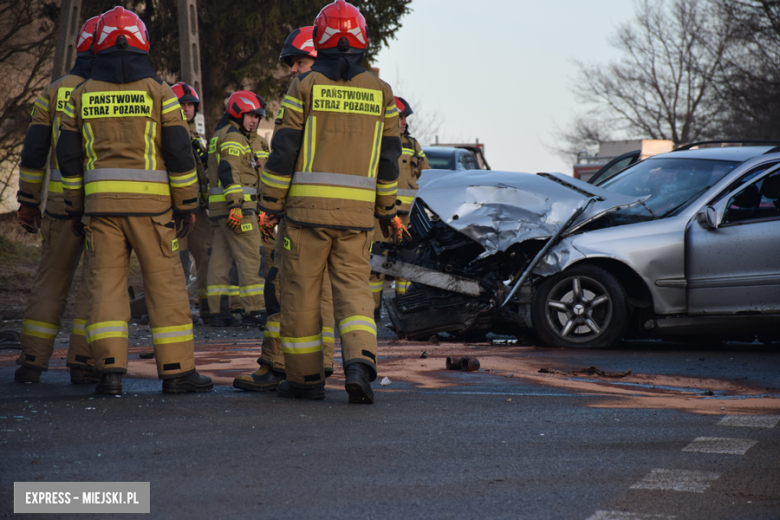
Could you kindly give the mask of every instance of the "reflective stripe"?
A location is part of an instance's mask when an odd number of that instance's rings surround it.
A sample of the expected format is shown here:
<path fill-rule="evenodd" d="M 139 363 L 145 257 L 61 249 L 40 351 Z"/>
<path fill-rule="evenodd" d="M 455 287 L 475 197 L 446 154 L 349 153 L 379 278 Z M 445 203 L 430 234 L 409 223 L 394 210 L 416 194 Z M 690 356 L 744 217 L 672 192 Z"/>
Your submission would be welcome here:
<path fill-rule="evenodd" d="M 397 182 L 392 183 L 381 183 L 377 184 L 377 188 L 376 189 L 377 195 L 383 196 L 396 194 L 397 190 Z"/>
<path fill-rule="evenodd" d="M 421 149 L 420 149 L 418 154 L 420 158 L 425 158 L 426 156 L 425 152 Z"/>
<path fill-rule="evenodd" d="M 319 335 L 297 338 L 281 337 L 282 349 L 284 353 L 296 355 L 318 352 L 322 350 L 322 334 L 317 334 Z"/>
<path fill-rule="evenodd" d="M 53 155 L 55 167 L 57 168 L 59 167 L 57 158 L 56 156 L 56 146 L 59 140 L 61 131 L 61 117 L 56 117 L 55 122 L 53 129 L 53 135 L 52 150 L 55 151 Z"/>
<path fill-rule="evenodd" d="M 50 108 L 48 100 L 42 97 L 38 97 L 34 104 L 36 106 L 47 112 L 50 112 L 49 108 Z"/>
<path fill-rule="evenodd" d="M 225 285 L 218 285 L 216 286 L 207 286 L 207 294 L 212 295 L 231 294 L 231 286 Z"/>
<path fill-rule="evenodd" d="M 348 332 L 357 331 L 363 331 L 372 333 L 375 337 L 377 333 L 375 321 L 372 318 L 363 316 L 353 316 L 342 320 L 339 324 L 339 329 L 342 336 Z"/>
<path fill-rule="evenodd" d="M 371 292 L 375 293 L 382 292 L 384 285 L 384 280 L 380 280 L 378 281 L 374 281 L 370 282 L 370 284 Z"/>
<path fill-rule="evenodd" d="M 207 290 L 205 289 L 198 289 L 198 295 L 200 299 L 203 299 L 207 294 Z"/>
<path fill-rule="evenodd" d="M 411 285 L 411 281 L 401 280 L 396 280 L 395 285 L 396 285 L 395 289 L 398 294 L 405 294 L 408 290 L 409 286 Z"/>
<path fill-rule="evenodd" d="M 264 170 L 261 176 L 261 181 L 265 184 L 272 187 L 280 189 L 288 189 L 293 178 L 279 176 L 268 173 Z"/>
<path fill-rule="evenodd" d="M 391 107 L 387 108 L 386 107 L 385 116 L 387 118 L 389 118 L 397 116 L 399 112 L 397 107 L 394 103 Z"/>
<path fill-rule="evenodd" d="M 169 100 L 164 102 L 163 101 L 162 110 L 161 114 L 166 114 L 181 107 L 179 102 L 177 98 L 173 98 Z"/>
<path fill-rule="evenodd" d="M 62 182 L 62 178 L 61 171 L 58 169 L 52 169 L 50 172 L 50 181 L 61 182 Z"/>
<path fill-rule="evenodd" d="M 237 184 L 234 184 L 224 189 L 224 194 L 226 195 L 241 192 L 243 191 L 241 186 Z"/>
<path fill-rule="evenodd" d="M 156 122 L 152 121 L 147 121 L 145 131 L 145 149 L 144 153 L 145 163 L 145 168 L 148 170 L 156 170 L 156 153 L 155 148 L 156 126 Z"/>
<path fill-rule="evenodd" d="M 418 190 L 410 189 L 400 189 L 398 190 L 397 191 L 398 195 L 401 195 L 411 197 L 415 197 L 417 194 Z"/>
<path fill-rule="evenodd" d="M 375 132 L 373 141 L 374 143 L 370 164 L 368 175 L 371 178 L 375 178 L 377 174 L 379 157 L 380 155 L 381 138 L 383 129 L 383 123 L 377 121 L 375 128 Z"/>
<path fill-rule="evenodd" d="M 322 330 L 322 339 L 323 343 L 335 343 L 335 338 L 334 329 L 330 327 L 323 327 Z"/>
<path fill-rule="evenodd" d="M 84 174 L 86 184 L 99 181 L 134 181 L 164 183 L 168 184 L 168 172 L 160 170 L 150 170 L 123 168 L 101 168 L 87 171 Z"/>
<path fill-rule="evenodd" d="M 351 188 L 314 185 L 292 185 L 288 193 L 288 197 L 313 197 L 352 200 L 362 202 L 374 202 L 376 197 L 376 192 L 373 190 L 368 190 Z"/>
<path fill-rule="evenodd" d="M 63 187 L 67 189 L 74 190 L 79 190 L 83 188 L 83 175 L 78 177 L 67 177 L 63 178 L 62 183 Z"/>
<path fill-rule="evenodd" d="M 58 324 L 53 324 L 27 319 L 23 319 L 21 334 L 44 339 L 54 339 L 57 335 L 60 328 Z"/>
<path fill-rule="evenodd" d="M 102 181 L 100 182 L 93 182 L 85 184 L 85 194 L 88 195 L 100 193 L 129 193 L 147 195 L 171 196 L 169 183 L 162 184 L 145 182 L 121 181 Z"/>
<path fill-rule="evenodd" d="M 210 188 L 209 191 L 209 195 L 217 195 L 222 194 L 225 192 L 224 191 L 221 187 L 217 187 L 215 188 Z"/>
<path fill-rule="evenodd" d="M 179 176 L 169 176 L 169 181 L 172 187 L 176 188 L 180 188 L 192 185 L 198 182 L 198 176 L 196 171 L 193 171 L 192 173 Z"/>
<path fill-rule="evenodd" d="M 262 159 L 266 159 L 268 158 L 270 154 L 269 152 L 262 151 L 260 152 L 255 152 L 256 159 L 257 158 Z"/>
<path fill-rule="evenodd" d="M 81 336 L 85 336 L 85 330 L 86 320 L 74 319 L 72 327 L 72 331 L 71 331 L 73 335 Z"/>
<path fill-rule="evenodd" d="M 86 328 L 86 336 L 88 343 L 102 339 L 111 338 L 128 338 L 128 330 L 127 323 L 122 321 L 97 322 Z"/>
<path fill-rule="evenodd" d="M 63 186 L 61 182 L 51 181 L 50 181 L 48 185 L 49 194 L 50 193 L 63 193 Z"/>
<path fill-rule="evenodd" d="M 70 117 L 75 119 L 75 108 L 70 101 L 66 104 L 62 112 Z"/>
<path fill-rule="evenodd" d="M 280 338 L 280 323 L 272 321 L 267 321 L 266 326 L 266 330 L 263 336 L 267 336 L 271 338 Z"/>
<path fill-rule="evenodd" d="M 415 151 L 414 149 L 404 148 L 406 147 L 402 148 L 402 154 L 407 155 L 413 156 Z"/>
<path fill-rule="evenodd" d="M 354 188 L 360 188 L 373 191 L 376 189 L 376 179 L 370 179 L 367 177 L 362 177 L 355 175 L 348 175 L 344 173 L 308 172 L 295 172 L 292 178 L 292 184 L 312 184 L 334 186 L 344 186 Z"/>
<path fill-rule="evenodd" d="M 254 285 L 240 287 L 239 296 L 243 296 L 264 295 L 264 284 L 258 284 Z"/>
<path fill-rule="evenodd" d="M 94 134 L 91 127 L 91 123 L 84 123 L 83 129 L 83 133 L 85 137 L 86 141 L 85 147 L 87 155 L 87 162 L 85 166 L 85 170 L 89 170 L 93 169 L 97 158 L 94 149 Z"/>
<path fill-rule="evenodd" d="M 304 144 L 303 167 L 303 172 L 311 172 L 314 156 L 316 149 L 316 116 L 309 116 L 305 129 L 303 144 Z"/>
<path fill-rule="evenodd" d="M 284 99 L 282 103 L 282 107 L 289 108 L 295 111 L 303 113 L 303 105 L 302 101 L 295 98 L 291 96 L 287 95 Z"/>
<path fill-rule="evenodd" d="M 230 141 L 223 143 L 220 147 L 220 151 L 223 152 L 232 148 L 239 150 L 242 153 L 247 153 L 252 152 L 251 146 L 243 145 L 237 142 Z"/>
<path fill-rule="evenodd" d="M 162 344 L 176 343 L 193 340 L 192 323 L 180 326 L 176 326 L 153 328 L 151 330 L 153 338 L 153 344 L 157 345 Z"/>
<path fill-rule="evenodd" d="M 28 183 L 35 184 L 41 184 L 45 175 L 45 172 L 33 172 L 28 170 L 24 170 L 20 168 L 20 180 Z"/>

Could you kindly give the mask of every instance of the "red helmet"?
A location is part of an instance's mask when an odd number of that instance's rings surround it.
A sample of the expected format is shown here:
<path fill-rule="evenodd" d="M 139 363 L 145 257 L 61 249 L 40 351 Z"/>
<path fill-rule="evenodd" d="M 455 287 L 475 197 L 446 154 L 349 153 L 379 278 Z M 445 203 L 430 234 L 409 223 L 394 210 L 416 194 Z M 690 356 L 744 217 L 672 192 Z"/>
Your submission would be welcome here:
<path fill-rule="evenodd" d="M 336 0 L 335 2 L 324 7 L 315 20 L 313 34 L 315 50 L 338 53 L 357 53 L 364 52 L 368 45 L 367 27 L 365 19 L 356 7 L 342 0 Z"/>
<path fill-rule="evenodd" d="M 149 43 L 148 32 L 144 23 L 136 14 L 121 7 L 116 7 L 101 16 L 95 31 L 95 53 L 121 51 L 125 50 L 137 52 L 148 53 L 149 49 Z"/>
<path fill-rule="evenodd" d="M 83 52 L 91 53 L 91 47 L 93 42 L 93 38 L 100 16 L 95 16 L 86 21 L 79 34 L 77 44 L 77 53 L 85 53 Z"/>
<path fill-rule="evenodd" d="M 267 116 L 265 111 L 266 103 L 261 97 L 250 91 L 241 90 L 234 93 L 229 97 L 227 104 L 226 111 L 228 115 L 235 119 L 240 119 L 246 113 L 252 113 L 262 117 Z"/>
<path fill-rule="evenodd" d="M 317 52 L 314 47 L 313 40 L 313 26 L 299 28 L 293 31 L 287 38 L 284 43 L 282 51 L 279 58 L 279 61 L 286 64 L 291 67 L 295 58 L 302 57 L 316 58 Z"/>
<path fill-rule="evenodd" d="M 195 104 L 195 111 L 198 112 L 200 100 L 198 95 L 194 88 L 183 82 L 179 82 L 171 86 L 172 90 L 177 97 L 180 103 L 190 102 Z"/>
<path fill-rule="evenodd" d="M 406 117 L 412 115 L 413 111 L 411 107 L 408 102 L 404 99 L 396 95 L 395 102 L 396 106 L 399 112 L 399 117 Z"/>

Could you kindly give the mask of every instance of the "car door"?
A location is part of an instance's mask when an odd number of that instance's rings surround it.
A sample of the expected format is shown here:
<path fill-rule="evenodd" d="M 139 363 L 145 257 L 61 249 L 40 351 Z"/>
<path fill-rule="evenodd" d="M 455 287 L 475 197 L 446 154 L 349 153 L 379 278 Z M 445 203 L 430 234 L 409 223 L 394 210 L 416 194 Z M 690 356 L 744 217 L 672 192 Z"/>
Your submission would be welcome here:
<path fill-rule="evenodd" d="M 687 293 L 689 314 L 710 315 L 743 313 L 747 314 L 758 313 L 765 314 L 780 313 L 780 167 L 775 167 L 723 195 L 711 208 L 711 218 L 709 224 L 703 212 L 687 226 L 685 244 Z"/>

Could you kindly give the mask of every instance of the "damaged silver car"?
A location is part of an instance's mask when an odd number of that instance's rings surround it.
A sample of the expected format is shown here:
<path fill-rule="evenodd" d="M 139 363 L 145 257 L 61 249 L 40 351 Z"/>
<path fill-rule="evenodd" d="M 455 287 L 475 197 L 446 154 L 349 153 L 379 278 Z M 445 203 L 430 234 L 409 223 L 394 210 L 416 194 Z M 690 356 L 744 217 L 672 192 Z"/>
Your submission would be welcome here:
<path fill-rule="evenodd" d="M 425 172 L 410 217 L 413 238 L 404 251 L 372 256 L 372 269 L 413 282 L 413 289 L 402 297 L 384 299 L 392 324 L 400 338 L 419 339 L 441 332 L 467 337 L 488 332 L 524 335 L 532 330 L 545 345 L 582 348 L 609 348 L 627 337 L 716 335 L 720 338 L 780 340 L 780 150 L 767 145 L 678 151 L 652 157 L 634 165 L 597 187 L 561 174 L 531 174 L 489 171 Z"/>

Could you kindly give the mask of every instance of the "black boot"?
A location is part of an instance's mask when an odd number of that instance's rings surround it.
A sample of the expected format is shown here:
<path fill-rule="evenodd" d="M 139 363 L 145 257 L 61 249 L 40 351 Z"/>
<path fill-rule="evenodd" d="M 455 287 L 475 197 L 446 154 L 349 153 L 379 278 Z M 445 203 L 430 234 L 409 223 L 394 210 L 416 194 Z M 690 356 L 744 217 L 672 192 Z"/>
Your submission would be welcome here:
<path fill-rule="evenodd" d="M 285 380 L 285 374 L 275 371 L 268 365 L 263 365 L 253 374 L 237 376 L 233 382 L 233 387 L 249 391 L 262 392 L 275 391 L 280 383 Z"/>
<path fill-rule="evenodd" d="M 372 389 L 370 385 L 370 370 L 364 363 L 353 363 L 348 365 L 345 369 L 346 380 L 345 381 L 345 388 L 349 395 L 349 403 L 353 403 L 374 404 L 374 397 Z"/>
<path fill-rule="evenodd" d="M 100 379 L 96 387 L 96 391 L 98 394 L 109 395 L 119 395 L 123 394 L 122 383 L 123 374 L 119 373 L 113 372 L 111 373 L 107 373 L 101 374 Z"/>
<path fill-rule="evenodd" d="M 71 383 L 74 384 L 93 384 L 99 382 L 99 378 L 96 374 L 93 369 L 82 367 L 73 367 L 70 369 Z"/>
<path fill-rule="evenodd" d="M 42 370 L 37 368 L 34 368 L 29 366 L 23 365 L 16 370 L 14 376 L 14 381 L 18 383 L 39 383 L 40 381 Z"/>
<path fill-rule="evenodd" d="M 163 380 L 162 391 L 166 393 L 207 392 L 213 388 L 213 381 L 209 377 L 200 375 L 196 372 L 193 372 L 186 376 Z"/>
<path fill-rule="evenodd" d="M 264 311 L 256 311 L 242 314 L 242 324 L 248 326 L 258 326 L 260 330 L 264 330 L 267 319 L 267 313 Z"/>
<path fill-rule="evenodd" d="M 210 327 L 221 328 L 234 327 L 238 327 L 242 326 L 242 322 L 240 318 L 236 318 L 231 314 L 211 314 L 209 325 Z"/>
<path fill-rule="evenodd" d="M 313 385 L 306 385 L 306 388 L 296 387 L 292 386 L 287 380 L 281 382 L 277 388 L 277 396 L 287 398 L 297 398 L 313 400 L 320 400 L 325 399 L 324 383 L 325 382 Z"/>

